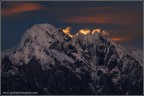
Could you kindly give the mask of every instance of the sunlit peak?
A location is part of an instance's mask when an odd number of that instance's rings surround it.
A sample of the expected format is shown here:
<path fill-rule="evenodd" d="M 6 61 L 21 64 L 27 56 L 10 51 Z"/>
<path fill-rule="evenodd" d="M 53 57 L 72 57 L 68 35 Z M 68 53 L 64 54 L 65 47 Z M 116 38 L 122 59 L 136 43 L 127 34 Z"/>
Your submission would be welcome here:
<path fill-rule="evenodd" d="M 101 29 L 100 28 L 92 30 L 92 34 L 96 33 L 96 32 L 100 33 L 101 31 Z"/>
<path fill-rule="evenodd" d="M 63 32 L 71 37 L 73 37 L 73 35 L 71 33 L 70 35 L 71 27 L 67 27 L 61 31 L 63 31 Z"/>
<path fill-rule="evenodd" d="M 90 30 L 92 29 L 81 29 L 74 35 L 73 35 L 70 33 L 71 29 L 71 27 L 67 27 L 61 31 L 63 31 L 63 32 L 71 37 L 74 37 L 80 34 L 86 35 L 89 34 L 101 33 L 101 29 L 100 28 L 94 29 Z"/>
<path fill-rule="evenodd" d="M 63 32 L 67 34 L 68 33 L 70 33 L 71 27 L 66 27 L 67 28 L 63 29 Z"/>
<path fill-rule="evenodd" d="M 78 32 L 83 34 L 85 34 L 83 35 L 90 34 L 91 30 L 90 32 L 90 29 L 82 29 Z"/>

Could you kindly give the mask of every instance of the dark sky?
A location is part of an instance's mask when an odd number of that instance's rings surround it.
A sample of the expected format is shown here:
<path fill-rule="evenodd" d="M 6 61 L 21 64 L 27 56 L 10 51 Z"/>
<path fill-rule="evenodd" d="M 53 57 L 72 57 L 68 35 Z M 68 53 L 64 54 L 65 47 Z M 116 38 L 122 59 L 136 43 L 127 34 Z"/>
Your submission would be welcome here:
<path fill-rule="evenodd" d="M 141 1 L 106 1 L 90 1 L 66 1 L 48 1 L 34 2 L 27 1 L 23 2 L 9 1 L 2 1 L 1 4 L 1 16 L 1 25 L 2 31 L 1 29 L 2 45 L 2 50 L 8 49 L 15 46 L 19 43 L 22 36 L 24 32 L 28 29 L 32 27 L 32 25 L 40 23 L 49 23 L 55 26 L 55 27 L 59 27 L 63 28 L 70 27 L 71 29 L 71 33 L 73 34 L 77 32 L 81 29 L 91 29 L 99 28 L 107 33 L 107 37 L 111 38 L 120 44 L 129 49 L 135 49 L 137 48 L 142 50 L 143 42 L 143 2 Z"/>

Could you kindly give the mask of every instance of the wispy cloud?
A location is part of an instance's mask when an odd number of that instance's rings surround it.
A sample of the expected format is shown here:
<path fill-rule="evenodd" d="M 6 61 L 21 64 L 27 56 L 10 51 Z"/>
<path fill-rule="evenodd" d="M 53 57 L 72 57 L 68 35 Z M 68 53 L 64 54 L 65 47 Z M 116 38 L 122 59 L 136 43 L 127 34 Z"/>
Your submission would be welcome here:
<path fill-rule="evenodd" d="M 35 3 L 27 2 L 1 2 L 3 3 L 1 4 L 6 3 L 7 7 L 8 8 L 2 9 L 1 14 L 2 12 L 2 16 L 9 16 L 24 12 L 33 11 L 39 10 L 43 8 L 41 5 Z"/>
<path fill-rule="evenodd" d="M 119 41 L 120 42 L 124 41 L 124 38 L 120 37 L 112 37 L 111 39 L 114 41 Z"/>
<path fill-rule="evenodd" d="M 142 16 L 141 11 L 131 8 L 127 7 L 100 7 L 94 7 L 96 8 L 92 8 L 82 9 L 84 10 L 80 9 L 76 9 L 78 10 L 82 10 L 80 11 L 79 11 L 82 15 L 79 14 L 79 15 L 72 16 L 64 19 L 63 21 L 65 22 L 72 23 L 96 23 L 105 24 L 103 23 L 117 24 L 130 25 L 134 23 L 137 24 L 137 23 L 141 23 L 142 21 Z"/>

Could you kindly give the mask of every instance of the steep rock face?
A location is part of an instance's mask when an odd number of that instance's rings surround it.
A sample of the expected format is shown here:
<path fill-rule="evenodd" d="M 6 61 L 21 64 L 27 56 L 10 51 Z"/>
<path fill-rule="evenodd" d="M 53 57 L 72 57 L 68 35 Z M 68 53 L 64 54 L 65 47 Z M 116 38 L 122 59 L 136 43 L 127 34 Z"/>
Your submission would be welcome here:
<path fill-rule="evenodd" d="M 2 81 L 1 79 L 2 87 L 2 93 L 8 91 L 12 92 L 13 91 L 38 92 L 38 94 L 66 94 L 70 95 L 75 94 L 73 95 L 80 94 L 114 94 L 143 94 L 143 70 L 142 65 L 143 61 L 139 62 L 138 56 L 137 59 L 123 48 L 119 45 L 109 39 L 102 36 L 98 33 L 85 35 L 81 34 L 71 38 L 60 30 L 49 24 L 39 24 L 35 25 L 25 33 L 21 41 L 20 45 L 17 49 L 10 53 L 5 54 L 2 58 Z"/>

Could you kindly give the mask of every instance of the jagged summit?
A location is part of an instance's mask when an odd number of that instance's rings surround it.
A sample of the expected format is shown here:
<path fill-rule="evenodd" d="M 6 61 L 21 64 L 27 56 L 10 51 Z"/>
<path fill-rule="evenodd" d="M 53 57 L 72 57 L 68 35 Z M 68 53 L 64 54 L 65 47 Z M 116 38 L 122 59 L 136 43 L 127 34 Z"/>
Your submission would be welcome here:
<path fill-rule="evenodd" d="M 20 45 L 17 49 L 13 51 L 13 54 L 10 54 L 10 58 L 13 63 L 16 64 L 27 64 L 31 59 L 31 58 L 35 56 L 36 58 L 40 60 L 41 63 L 45 63 L 49 62 L 53 59 L 50 59 L 50 61 L 48 61 L 50 57 L 48 56 L 47 56 L 46 52 L 48 52 L 52 45 L 56 46 L 58 45 L 53 45 L 57 43 L 59 46 L 68 47 L 66 46 L 70 44 L 68 43 L 72 43 L 71 47 L 72 46 L 75 47 L 77 45 L 75 40 L 79 40 L 81 42 L 85 44 L 93 43 L 97 42 L 100 38 L 100 34 L 99 33 L 91 34 L 83 35 L 85 34 L 78 33 L 80 34 L 72 38 L 71 37 L 55 27 L 53 25 L 45 23 L 46 24 L 36 24 L 31 27 L 33 28 L 28 29 L 24 34 L 21 40 Z M 78 49 L 82 49 L 77 47 L 76 47 Z"/>
<path fill-rule="evenodd" d="M 17 49 L 12 52 L 14 54 L 10 54 L 9 59 L 10 57 L 10 59 L 13 63 L 14 64 L 27 64 L 31 59 L 31 58 L 35 57 L 40 60 L 41 63 L 45 63 L 53 61 L 54 60 L 50 58 L 52 57 L 47 56 L 47 54 L 50 50 L 49 48 L 58 42 L 59 44 L 63 44 L 64 46 L 65 42 L 66 42 L 70 40 L 70 37 L 66 34 L 64 33 L 60 30 L 49 24 L 45 23 L 46 24 L 37 24 L 32 26 L 32 28 L 28 29 L 24 34 L 21 40 L 20 45 Z"/>
<path fill-rule="evenodd" d="M 57 31 L 59 30 L 52 25 L 46 23 L 44 24 L 39 24 L 33 25 L 33 27 L 27 30 L 23 37 L 22 36 L 21 45 L 20 43 L 21 47 L 28 45 L 32 42 L 38 43 L 39 44 L 43 46 L 49 46 L 49 42 L 50 43 L 54 42 L 54 40 L 61 40 L 60 36 L 61 34 L 61 33 Z"/>

